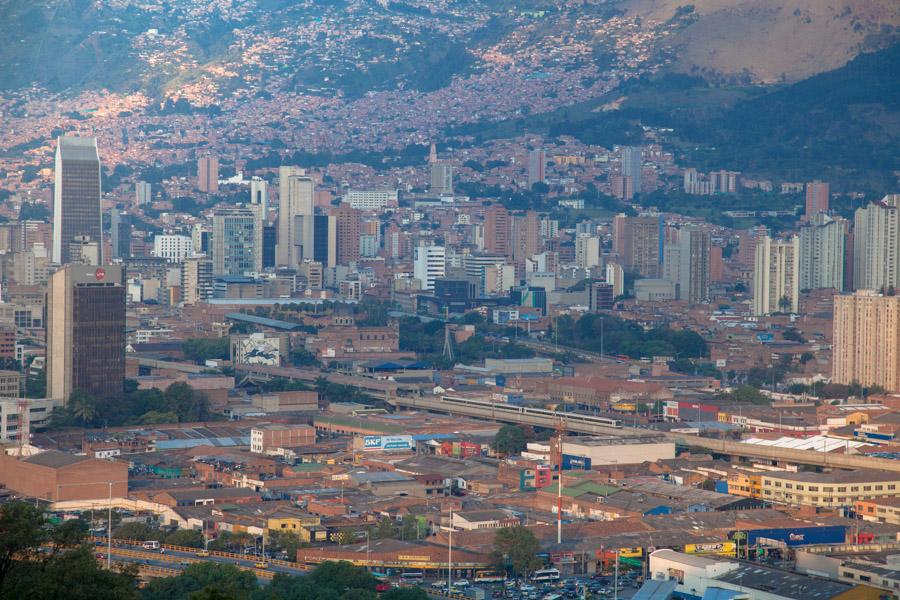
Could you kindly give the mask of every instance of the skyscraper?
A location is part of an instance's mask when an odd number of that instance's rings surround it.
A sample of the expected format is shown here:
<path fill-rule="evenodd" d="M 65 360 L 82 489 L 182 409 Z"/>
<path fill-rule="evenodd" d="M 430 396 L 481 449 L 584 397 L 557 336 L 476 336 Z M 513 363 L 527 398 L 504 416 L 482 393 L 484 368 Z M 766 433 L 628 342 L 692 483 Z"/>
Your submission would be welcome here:
<path fill-rule="evenodd" d="M 829 209 L 830 199 L 830 187 L 828 183 L 816 180 L 806 184 L 805 209 L 804 219 L 808 220 L 812 219 L 814 215 L 820 212 L 827 213 Z"/>
<path fill-rule="evenodd" d="M 866 386 L 880 385 L 890 392 L 900 391 L 900 296 L 888 296 L 879 294 L 871 290 L 863 290 L 851 295 L 839 295 L 834 297 L 833 340 L 832 361 L 833 365 L 832 382 L 846 385 L 856 383 Z"/>
<path fill-rule="evenodd" d="M 546 157 L 544 149 L 534 149 L 529 152 L 528 173 L 528 189 L 536 183 L 545 183 L 545 175 Z"/>
<path fill-rule="evenodd" d="M 304 169 L 293 166 L 280 166 L 279 171 L 279 201 L 278 232 L 276 250 L 276 265 L 294 268 L 298 266 L 301 256 L 298 252 L 298 247 L 302 248 L 304 236 L 308 239 L 312 236 L 315 187 L 313 178 L 307 176 Z M 308 224 L 308 231 L 297 231 L 297 216 L 304 217 L 300 222 L 301 229 L 306 229 Z"/>
<path fill-rule="evenodd" d="M 757 241 L 755 256 L 753 279 L 753 299 L 752 310 L 754 315 L 762 316 L 778 312 L 799 312 L 799 239 L 796 235 L 787 241 L 774 240 L 767 235 Z"/>
<path fill-rule="evenodd" d="M 431 182 L 430 189 L 431 193 L 441 195 L 448 195 L 453 193 L 453 168 L 450 163 L 443 161 L 438 161 L 431 164 Z"/>
<path fill-rule="evenodd" d="M 858 290 L 863 289 L 879 290 L 883 288 L 898 287 L 898 265 L 900 265 L 900 208 L 900 194 L 885 196 L 881 201 L 872 203 L 855 211 L 853 238 L 853 266 L 854 288 Z"/>
<path fill-rule="evenodd" d="M 125 291 L 122 267 L 117 265 L 98 267 L 72 264 L 64 267 L 51 276 L 47 300 L 47 387 L 49 397 L 66 401 L 74 390 L 81 390 L 97 398 L 116 398 L 123 393 L 125 370 Z"/>
<path fill-rule="evenodd" d="M 198 189 L 203 192 L 210 193 L 218 193 L 218 180 L 219 172 L 218 158 L 215 156 L 206 156 L 198 158 Z"/>
<path fill-rule="evenodd" d="M 663 265 L 664 278 L 675 284 L 676 299 L 695 304 L 709 301 L 710 263 L 710 235 L 708 231 L 698 227 L 685 227 L 677 232 L 677 240 L 672 243 L 665 245 L 665 257 Z"/>
<path fill-rule="evenodd" d="M 843 219 L 830 217 L 822 212 L 816 212 L 800 229 L 800 290 L 806 290 L 824 288 L 832 288 L 838 291 L 843 291 L 846 229 L 846 223 Z"/>
<path fill-rule="evenodd" d="M 331 210 L 335 220 L 336 234 L 336 247 L 337 253 L 336 260 L 337 264 L 344 265 L 359 261 L 360 257 L 360 220 L 361 214 L 359 210 L 352 208 L 349 204 L 343 203 Z"/>
<path fill-rule="evenodd" d="M 523 215 L 514 217 L 512 223 L 512 236 L 513 244 L 512 253 L 517 275 L 520 280 L 525 278 L 525 264 L 528 259 L 542 251 L 542 241 L 540 235 L 540 219 L 538 213 L 530 210 Z"/>
<path fill-rule="evenodd" d="M 642 167 L 643 163 L 641 147 L 627 146 L 622 148 L 622 175 L 627 178 L 630 176 L 633 193 L 639 195 L 642 191 Z"/>
<path fill-rule="evenodd" d="M 138 181 L 135 185 L 135 198 L 138 206 L 148 204 L 152 201 L 152 188 L 150 183 L 142 181 Z"/>
<path fill-rule="evenodd" d="M 209 299 L 212 295 L 212 284 L 213 262 L 209 257 L 203 256 L 186 258 L 182 264 L 181 282 L 183 303 L 187 305 L 193 305 Z"/>
<path fill-rule="evenodd" d="M 337 229 L 337 219 L 331 215 L 314 215 L 313 240 L 312 256 L 303 256 L 303 262 L 310 261 L 318 263 L 322 267 L 332 268 L 337 265 L 337 259 L 338 251 L 337 240 L 338 236 Z"/>
<path fill-rule="evenodd" d="M 131 219 L 129 215 L 123 213 L 114 207 L 110 213 L 111 251 L 112 259 L 118 259 L 130 257 L 131 227 Z"/>
<path fill-rule="evenodd" d="M 267 218 L 269 206 L 268 195 L 268 185 L 267 181 L 257 177 L 255 177 L 250 180 L 250 203 L 252 204 L 261 206 L 261 211 L 260 213 L 263 220 Z"/>
<path fill-rule="evenodd" d="M 649 278 L 660 277 L 660 269 L 662 245 L 662 217 L 658 215 L 647 215 L 649 216 L 627 217 L 623 219 L 621 228 L 623 265 L 626 270 Z"/>
<path fill-rule="evenodd" d="M 258 207 L 220 206 L 213 213 L 213 274 L 218 275 L 244 275 L 248 273 L 259 273 L 262 269 L 262 227 L 258 215 Z"/>
<path fill-rule="evenodd" d="M 102 247 L 100 161 L 95 138 L 85 138 L 62 136 L 58 138 L 55 162 L 55 177 L 53 223 L 53 263 L 64 264 L 70 262 L 71 244 L 77 238 L 87 237 Z M 101 255 L 99 262 L 103 263 Z"/>
<path fill-rule="evenodd" d="M 434 280 L 445 277 L 446 273 L 446 251 L 444 246 L 431 245 L 429 246 L 416 246 L 414 252 L 414 277 L 420 281 L 423 290 L 434 290 Z"/>
<path fill-rule="evenodd" d="M 582 268 L 591 268 L 600 266 L 601 241 L 599 237 L 593 236 L 586 234 L 576 236 L 575 243 L 576 264 Z"/>
<path fill-rule="evenodd" d="M 497 204 L 488 207 L 485 211 L 484 240 L 484 250 L 490 253 L 507 255 L 511 255 L 511 248 L 509 243 L 510 233 L 510 218 L 507 209 L 501 205 Z"/>

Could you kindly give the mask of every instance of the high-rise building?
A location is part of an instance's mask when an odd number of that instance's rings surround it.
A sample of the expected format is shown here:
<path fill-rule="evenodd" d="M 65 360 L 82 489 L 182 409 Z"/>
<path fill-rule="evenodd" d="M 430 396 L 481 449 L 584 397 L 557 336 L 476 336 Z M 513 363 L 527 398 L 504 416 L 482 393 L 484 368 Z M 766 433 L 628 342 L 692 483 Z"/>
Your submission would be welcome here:
<path fill-rule="evenodd" d="M 642 151 L 641 147 L 627 146 L 622 148 L 622 175 L 627 178 L 631 177 L 631 184 L 634 195 L 642 193 L 642 172 L 643 164 Z"/>
<path fill-rule="evenodd" d="M 488 207 L 485 211 L 484 240 L 484 248 L 486 252 L 497 254 L 511 255 L 510 236 L 510 217 L 506 208 L 499 204 L 495 204 Z"/>
<path fill-rule="evenodd" d="M 96 139 L 65 136 L 59 136 L 57 145 L 55 161 L 55 177 L 53 223 L 53 263 L 64 264 L 70 262 L 70 245 L 76 239 L 86 237 L 102 246 L 101 205 L 101 185 L 100 162 Z M 98 262 L 102 262 L 101 255 Z"/>
<path fill-rule="evenodd" d="M 433 290 L 435 280 L 446 276 L 446 250 L 444 246 L 430 245 L 428 246 L 416 246 L 414 252 L 414 277 L 420 281 L 423 290 Z"/>
<path fill-rule="evenodd" d="M 542 241 L 540 235 L 540 219 L 538 213 L 530 210 L 523 215 L 514 217 L 512 221 L 512 237 L 513 243 L 512 254 L 519 279 L 523 279 L 525 275 L 525 261 L 542 251 Z"/>
<path fill-rule="evenodd" d="M 258 217 L 258 208 L 252 206 L 219 206 L 213 214 L 213 274 L 218 275 L 245 275 L 249 273 L 259 273 L 262 269 L 262 227 Z"/>
<path fill-rule="evenodd" d="M 278 232 L 276 250 L 276 265 L 296 268 L 303 254 L 298 254 L 298 248 L 302 249 L 304 236 L 308 242 L 312 235 L 314 207 L 315 187 L 314 180 L 307 176 L 304 169 L 293 166 L 280 166 L 279 171 L 279 201 Z M 296 231 L 298 223 L 302 229 L 308 227 L 308 231 Z M 305 218 L 298 221 L 297 216 Z"/>
<path fill-rule="evenodd" d="M 661 256 L 663 240 L 662 233 L 663 221 L 660 215 L 648 215 L 650 216 L 625 217 L 622 223 L 622 255 L 625 269 L 647 278 L 655 278 L 660 276 Z"/>
<path fill-rule="evenodd" d="M 752 310 L 754 315 L 762 316 L 778 312 L 787 313 L 797 313 L 799 308 L 799 239 L 796 235 L 787 241 L 773 240 L 769 235 L 758 240 L 756 248 L 753 277 L 753 299 Z"/>
<path fill-rule="evenodd" d="M 150 183 L 142 181 L 138 181 L 135 185 L 135 196 L 136 204 L 139 206 L 150 204 L 152 200 L 152 188 Z"/>
<path fill-rule="evenodd" d="M 607 310 L 611 310 L 614 305 L 615 294 L 613 285 L 606 282 L 592 282 L 588 287 L 589 296 L 588 305 L 590 311 Z"/>
<path fill-rule="evenodd" d="M 277 233 L 275 225 L 270 223 L 263 224 L 263 239 L 262 262 L 263 269 L 274 267 L 276 263 L 275 260 Z"/>
<path fill-rule="evenodd" d="M 353 262 L 358 262 L 360 258 L 360 224 L 361 212 L 348 204 L 342 203 L 331 211 L 335 221 L 336 233 L 336 264 L 347 265 Z"/>
<path fill-rule="evenodd" d="M 829 183 L 816 180 L 806 184 L 805 209 L 804 219 L 809 220 L 818 213 L 827 213 L 829 209 L 830 199 L 830 188 Z"/>
<path fill-rule="evenodd" d="M 65 266 L 51 276 L 46 304 L 48 317 L 47 330 L 47 388 L 49 397 L 66 401 L 75 390 L 81 390 L 97 398 L 119 398 L 123 392 L 125 373 L 125 293 L 123 268 L 118 265 L 99 267 L 72 264 Z"/>
<path fill-rule="evenodd" d="M 115 208 L 110 211 L 110 234 L 112 259 L 121 259 L 130 257 L 131 225 L 131 217 Z"/>
<path fill-rule="evenodd" d="M 250 204 L 261 206 L 260 213 L 261 217 L 264 221 L 267 217 L 269 208 L 268 191 L 268 184 L 266 180 L 254 176 L 250 181 Z"/>
<path fill-rule="evenodd" d="M 601 250 L 601 241 L 599 237 L 582 234 L 575 238 L 575 244 L 576 264 L 582 268 L 591 268 L 599 266 L 601 262 L 600 254 Z"/>
<path fill-rule="evenodd" d="M 528 189 L 536 183 L 545 183 L 545 178 L 546 156 L 544 149 L 534 149 L 529 152 L 528 173 Z"/>
<path fill-rule="evenodd" d="M 871 290 L 861 290 L 852 295 L 838 295 L 834 297 L 833 340 L 832 361 L 833 365 L 832 382 L 846 385 L 857 383 L 866 386 L 878 385 L 890 392 L 900 391 L 900 296 L 881 295 Z"/>
<path fill-rule="evenodd" d="M 304 256 L 303 261 L 313 261 L 319 263 L 322 267 L 332 268 L 337 265 L 338 246 L 337 243 L 338 236 L 337 231 L 337 218 L 331 215 L 314 215 L 313 220 L 314 224 L 313 231 L 313 245 L 312 256 Z"/>
<path fill-rule="evenodd" d="M 218 184 L 219 170 L 218 157 L 214 156 L 203 156 L 198 159 L 198 182 L 197 187 L 200 191 L 208 193 L 218 193 Z"/>
<path fill-rule="evenodd" d="M 212 259 L 206 256 L 187 257 L 182 264 L 181 282 L 183 303 L 187 305 L 193 305 L 207 300 L 212 297 L 212 291 L 213 263 Z"/>
<path fill-rule="evenodd" d="M 832 218 L 822 212 L 816 212 L 800 229 L 800 290 L 806 290 L 824 288 L 832 288 L 838 291 L 843 291 L 846 230 L 846 222 L 840 218 Z"/>
<path fill-rule="evenodd" d="M 696 304 L 709 301 L 710 265 L 710 235 L 708 231 L 698 227 L 685 227 L 677 232 L 677 239 L 673 242 L 665 245 L 665 255 L 663 265 L 664 278 L 675 285 L 675 298 L 691 304 Z"/>
<path fill-rule="evenodd" d="M 443 195 L 451 195 L 453 192 L 453 169 L 452 164 L 442 161 L 438 161 L 431 164 L 431 181 L 430 190 L 432 194 Z"/>
<path fill-rule="evenodd" d="M 898 287 L 898 270 L 900 263 L 900 194 L 885 196 L 881 201 L 872 203 L 855 211 L 853 234 L 853 272 L 855 289 L 881 290 L 883 288 Z"/>
<path fill-rule="evenodd" d="M 183 235 L 156 235 L 154 238 L 154 248 L 153 255 L 157 257 L 164 258 L 169 262 L 181 262 L 186 258 L 194 254 L 194 250 L 192 237 Z"/>
<path fill-rule="evenodd" d="M 620 296 L 624 294 L 624 269 L 619 264 L 612 262 L 608 262 L 606 265 L 606 273 L 605 278 L 606 282 L 612 285 L 614 297 Z"/>

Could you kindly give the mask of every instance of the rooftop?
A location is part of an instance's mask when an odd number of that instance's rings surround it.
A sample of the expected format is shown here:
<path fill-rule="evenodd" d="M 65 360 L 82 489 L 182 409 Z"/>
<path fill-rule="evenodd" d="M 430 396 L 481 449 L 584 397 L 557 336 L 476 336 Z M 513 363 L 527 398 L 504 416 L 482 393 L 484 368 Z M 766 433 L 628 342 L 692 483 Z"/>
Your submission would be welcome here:
<path fill-rule="evenodd" d="M 717 578 L 718 580 L 740 586 L 771 593 L 775 593 L 779 596 L 796 600 L 824 600 L 838 595 L 850 590 L 852 586 L 844 583 L 808 577 L 797 573 L 768 568 L 759 565 L 742 563 L 736 569 Z"/>

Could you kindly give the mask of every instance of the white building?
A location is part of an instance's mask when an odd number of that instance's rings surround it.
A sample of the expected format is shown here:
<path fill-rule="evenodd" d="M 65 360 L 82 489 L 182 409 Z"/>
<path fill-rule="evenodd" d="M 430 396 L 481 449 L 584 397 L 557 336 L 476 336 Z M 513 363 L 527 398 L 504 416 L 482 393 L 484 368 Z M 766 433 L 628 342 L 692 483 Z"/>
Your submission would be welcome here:
<path fill-rule="evenodd" d="M 152 188 L 150 183 L 142 181 L 138 181 L 135 185 L 135 196 L 137 205 L 143 205 L 151 203 L 152 199 Z"/>
<path fill-rule="evenodd" d="M 250 181 L 250 204 L 262 206 L 260 214 L 263 220 L 265 220 L 269 210 L 268 187 L 267 181 L 257 177 L 253 177 Z"/>
<path fill-rule="evenodd" d="M 382 210 L 388 207 L 396 207 L 398 204 L 398 190 L 351 190 L 347 191 L 344 197 L 344 202 L 350 204 L 351 208 L 362 210 Z"/>
<path fill-rule="evenodd" d="M 446 250 L 444 246 L 430 245 L 432 246 L 419 246 L 415 247 L 414 261 L 414 278 L 418 279 L 421 283 L 423 290 L 433 290 L 435 280 L 446 276 Z"/>
<path fill-rule="evenodd" d="M 153 254 L 157 257 L 164 258 L 169 262 L 181 262 L 186 258 L 193 255 L 194 247 L 192 236 L 176 235 L 156 235 L 154 238 L 154 247 Z"/>
<path fill-rule="evenodd" d="M 612 262 L 608 262 L 606 265 L 606 273 L 605 278 L 606 282 L 612 285 L 614 297 L 618 297 L 624 294 L 624 270 L 619 264 Z"/>
<path fill-rule="evenodd" d="M 854 220 L 854 268 L 853 272 L 855 289 L 869 289 L 880 290 L 881 288 L 898 287 L 898 267 L 900 260 L 900 194 L 886 195 L 882 200 L 856 210 Z"/>
<path fill-rule="evenodd" d="M 800 228 L 800 290 L 831 288 L 843 292 L 846 220 L 839 218 L 832 218 L 824 213 L 816 213 L 810 220 Z"/>
<path fill-rule="evenodd" d="M 576 263 L 579 267 L 586 268 L 596 267 L 600 265 L 601 242 L 599 237 L 586 235 L 579 235 L 575 241 L 575 247 Z"/>
<path fill-rule="evenodd" d="M 755 255 L 753 279 L 753 314 L 758 316 L 771 314 L 777 312 L 799 312 L 799 239 L 796 235 L 785 241 L 778 241 L 766 236 L 757 241 Z"/>

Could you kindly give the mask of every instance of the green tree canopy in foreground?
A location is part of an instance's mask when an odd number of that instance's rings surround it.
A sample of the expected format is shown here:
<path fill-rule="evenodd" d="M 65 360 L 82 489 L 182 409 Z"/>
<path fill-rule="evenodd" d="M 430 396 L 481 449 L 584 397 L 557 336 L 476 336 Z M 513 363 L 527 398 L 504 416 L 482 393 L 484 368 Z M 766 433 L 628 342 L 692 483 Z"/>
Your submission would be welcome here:
<path fill-rule="evenodd" d="M 492 555 L 493 562 L 501 570 L 510 570 L 516 577 L 524 577 L 542 566 L 542 562 L 537 555 L 540 551 L 540 544 L 532 531 L 522 525 L 512 527 L 497 530 L 494 544 L 495 548 Z"/>
<path fill-rule="evenodd" d="M 506 455 L 517 454 L 526 448 L 526 437 L 522 427 L 515 425 L 508 424 L 501 427 L 491 444 L 494 451 L 502 455 Z"/>

